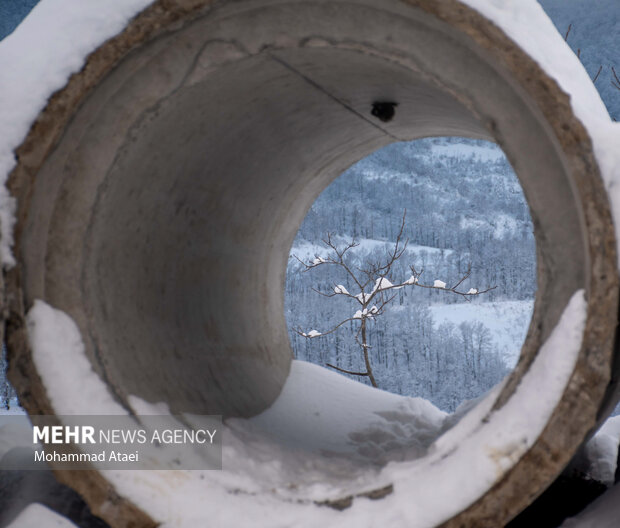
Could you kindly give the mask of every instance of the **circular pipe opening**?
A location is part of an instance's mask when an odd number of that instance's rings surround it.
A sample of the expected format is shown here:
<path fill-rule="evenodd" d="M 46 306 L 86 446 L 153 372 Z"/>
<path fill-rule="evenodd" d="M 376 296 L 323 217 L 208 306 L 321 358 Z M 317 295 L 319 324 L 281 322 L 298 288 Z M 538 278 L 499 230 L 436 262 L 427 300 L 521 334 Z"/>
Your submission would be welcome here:
<path fill-rule="evenodd" d="M 366 321 L 370 370 L 379 388 L 396 394 L 425 398 L 444 411 L 451 413 L 462 403 L 485 394 L 515 366 L 530 323 L 536 289 L 536 251 L 529 209 L 518 180 L 502 150 L 491 142 L 455 137 L 440 137 L 389 144 L 351 166 L 322 192 L 304 218 L 290 251 L 285 288 L 285 313 L 294 358 L 323 366 L 367 385 L 372 383 L 366 367 L 359 334 L 361 320 L 344 321 L 363 308 L 359 294 L 362 284 L 366 293 L 372 292 L 380 271 L 394 286 L 419 273 L 418 282 L 387 291 L 385 296 L 376 296 L 367 309 L 385 304 L 379 314 Z M 403 251 L 387 269 L 372 271 L 379 263 L 388 264 L 402 224 L 399 246 Z M 316 258 L 336 257 L 335 248 L 345 252 L 346 267 L 334 262 L 321 264 Z M 435 279 L 445 282 L 448 289 L 432 289 Z M 318 336 L 308 336 L 312 328 Z"/>

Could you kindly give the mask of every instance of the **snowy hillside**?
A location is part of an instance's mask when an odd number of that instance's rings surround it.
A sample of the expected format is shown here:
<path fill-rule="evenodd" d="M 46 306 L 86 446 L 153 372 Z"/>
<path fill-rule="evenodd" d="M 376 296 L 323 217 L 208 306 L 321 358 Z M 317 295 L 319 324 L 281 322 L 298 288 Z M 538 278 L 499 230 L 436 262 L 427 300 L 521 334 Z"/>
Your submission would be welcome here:
<path fill-rule="evenodd" d="M 396 143 L 376 152 L 351 167 L 322 193 L 306 216 L 291 250 L 286 285 L 286 314 L 295 357 L 324 366 L 330 364 L 356 373 L 365 369 L 359 342 L 355 339 L 356 320 L 344 324 L 337 332 L 317 337 L 355 314 L 358 307 L 350 298 L 318 296 L 316 289 L 327 294 L 340 284 L 348 292 L 357 286 L 335 265 L 305 271 L 303 264 L 330 257 L 330 249 L 322 242 L 329 231 L 334 247 L 341 248 L 354 241 L 356 245 L 346 253 L 350 268 L 358 270 L 383 259 L 393 247 L 405 212 L 404 238 L 409 239 L 406 247 L 386 278 L 396 284 L 407 280 L 413 269 L 421 274 L 419 283 L 413 287 L 401 288 L 383 315 L 369 321 L 368 338 L 370 359 L 380 388 L 403 395 L 425 397 L 445 411 L 454 411 L 461 401 L 479 396 L 501 380 L 515 363 L 529 323 L 535 290 L 535 247 L 528 209 L 516 176 L 497 144 L 461 138 L 431 138 L 408 143 Z M 471 267 L 471 275 L 460 284 L 464 292 L 494 289 L 472 300 L 440 289 L 458 284 Z M 419 288 L 419 284 L 444 285 L 440 288 Z M 365 384 L 369 380 L 359 376 L 348 376 Z M 307 339 L 303 334 L 311 330 L 316 339 Z"/>
<path fill-rule="evenodd" d="M 436 327 L 446 323 L 458 326 L 464 322 L 470 322 L 481 321 L 490 331 L 493 343 L 492 347 L 505 360 L 507 367 L 511 368 L 515 366 L 519 356 L 521 345 L 525 339 L 533 308 L 533 300 L 529 301 L 512 301 L 482 302 L 471 305 L 461 303 L 446 305 L 432 305 L 430 308 Z"/>

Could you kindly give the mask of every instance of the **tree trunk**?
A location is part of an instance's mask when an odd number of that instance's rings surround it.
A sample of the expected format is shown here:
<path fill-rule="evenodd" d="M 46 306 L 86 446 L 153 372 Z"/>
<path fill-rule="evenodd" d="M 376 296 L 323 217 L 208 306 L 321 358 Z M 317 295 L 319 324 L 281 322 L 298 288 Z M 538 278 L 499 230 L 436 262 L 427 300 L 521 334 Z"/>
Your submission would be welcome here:
<path fill-rule="evenodd" d="M 369 358 L 368 351 L 367 339 L 366 326 L 366 317 L 362 316 L 361 329 L 362 342 L 362 346 L 367 374 L 371 382 L 372 386 L 376 388 L 377 384 L 373 373 Z"/>

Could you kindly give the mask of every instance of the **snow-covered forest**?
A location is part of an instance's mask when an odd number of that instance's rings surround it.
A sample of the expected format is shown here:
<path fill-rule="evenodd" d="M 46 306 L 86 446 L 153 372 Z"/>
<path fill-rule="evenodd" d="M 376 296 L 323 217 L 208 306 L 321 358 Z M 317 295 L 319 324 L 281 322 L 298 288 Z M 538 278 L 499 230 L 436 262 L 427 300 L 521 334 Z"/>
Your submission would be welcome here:
<path fill-rule="evenodd" d="M 389 145 L 354 165 L 335 181 L 317 198 L 301 227 L 290 253 L 305 262 L 331 254 L 321 241 L 331 231 L 337 246 L 355 240 L 360 244 L 348 252 L 352 267 L 363 267 L 363 263 L 381 258 L 392 248 L 406 210 L 405 238 L 410 239 L 405 253 L 393 266 L 391 281 L 402 282 L 411 275 L 410 266 L 423 271 L 419 282 L 456 284 L 471 266 L 471 275 L 462 285 L 462 290 L 496 288 L 472 300 L 444 291 L 416 288 L 401 288 L 383 316 L 370 322 L 369 338 L 371 361 L 379 387 L 392 392 L 427 398 L 444 410 L 453 411 L 460 402 L 483 393 L 504 377 L 516 360 L 529 323 L 536 286 L 534 238 L 528 208 L 516 176 L 499 147 L 490 143 L 459 138 L 433 138 Z M 286 286 L 286 313 L 295 357 L 322 365 L 329 363 L 354 371 L 363 370 L 363 358 L 355 336 L 356 322 L 350 322 L 338 331 L 311 341 L 293 331 L 297 328 L 323 331 L 352 316 L 356 308 L 347 299 L 321 297 L 313 289 L 329 292 L 340 283 L 353 291 L 354 287 L 335 265 L 305 271 L 297 259 L 290 257 Z"/>

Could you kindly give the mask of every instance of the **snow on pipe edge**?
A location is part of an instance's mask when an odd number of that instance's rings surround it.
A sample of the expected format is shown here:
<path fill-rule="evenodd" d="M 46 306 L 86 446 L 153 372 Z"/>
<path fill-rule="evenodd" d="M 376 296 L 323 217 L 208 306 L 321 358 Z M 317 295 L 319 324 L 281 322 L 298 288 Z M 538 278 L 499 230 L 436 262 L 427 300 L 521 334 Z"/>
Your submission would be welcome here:
<path fill-rule="evenodd" d="M 543 95 L 537 94 L 539 100 L 548 97 L 541 105 L 549 112 L 546 117 L 562 143 L 565 151 L 578 152 L 571 161 L 580 167 L 576 171 L 576 185 L 585 204 L 585 216 L 591 230 L 605 235 L 594 237 L 589 250 L 595 256 L 604 253 L 606 257 L 603 262 L 595 260 L 590 279 L 590 299 L 597 294 L 602 301 L 589 303 L 584 344 L 559 412 L 555 412 L 542 436 L 548 445 L 561 444 L 566 451 L 563 458 L 576 447 L 574 439 L 564 445 L 558 431 L 576 427 L 572 433 L 582 437 L 595 425 L 593 421 L 609 377 L 609 360 L 614 330 L 610 326 L 609 313 L 615 313 L 617 304 L 617 282 L 615 266 L 610 266 L 609 261 L 615 261 L 612 224 L 607 205 L 607 198 L 601 185 L 591 186 L 591 181 L 583 175 L 596 170 L 596 164 L 587 144 L 587 134 L 572 116 L 568 102 L 556 103 L 555 99 L 562 99 L 555 84 L 547 80 Z M 168 24 L 173 24 L 182 18 L 192 18 L 204 8 L 201 2 L 173 4 L 156 3 L 137 18 L 121 35 L 105 45 L 89 58 L 86 68 L 72 78 L 67 88 L 53 97 L 18 152 L 19 164 L 11 177 L 11 191 L 19 196 L 22 178 L 30 179 L 36 176 L 36 167 L 41 165 L 77 106 L 89 89 L 97 84 L 121 57 L 136 45 L 147 40 Z M 11 375 L 21 393 L 29 412 L 53 414 L 36 370 L 29 357 L 28 345 L 23 332 L 25 310 L 19 284 L 19 267 L 7 273 L 7 297 L 8 303 L 7 332 L 12 356 Z M 429 11 L 459 30 L 468 32 L 484 48 L 493 50 L 496 60 L 505 61 L 513 74 L 519 74 L 521 67 L 524 71 L 520 81 L 527 91 L 537 90 L 531 85 L 541 79 L 527 79 L 532 70 L 522 67 L 529 59 L 516 51 L 511 43 L 485 19 L 472 13 L 454 15 L 456 2 L 440 2 L 431 7 L 425 2 L 411 2 Z M 94 504 L 111 492 L 108 485 L 94 474 L 89 484 L 80 484 L 83 474 L 72 483 Z M 148 522 L 131 504 L 121 500 L 119 511 L 110 518 L 113 523 L 124 523 L 134 515 L 140 524 Z M 485 499 L 462 514 L 469 520 L 487 518 L 498 506 Z M 592 383 L 601 388 L 588 403 L 577 395 L 580 390 L 592 390 Z M 567 422 L 562 416 L 579 409 L 579 415 L 587 416 L 582 423 Z M 529 364 L 517 370 L 512 380 L 512 391 L 516 389 Z M 528 454 L 530 472 L 540 454 Z M 495 488 L 510 487 L 509 478 L 505 477 Z M 507 49 L 497 50 L 493 46 L 498 40 L 507 45 Z M 500 401 L 500 405 L 509 400 L 510 390 Z M 463 522 L 460 515 L 447 524 Z M 596 291 L 599 285 L 607 291 L 606 295 Z M 542 489 L 546 477 L 541 477 L 538 488 Z M 569 131 L 561 129 L 565 122 L 569 123 Z M 108 488 L 106 492 L 100 493 L 100 487 Z M 529 500 L 538 492 L 533 490 Z M 17 240 L 20 227 L 18 221 Z"/>

